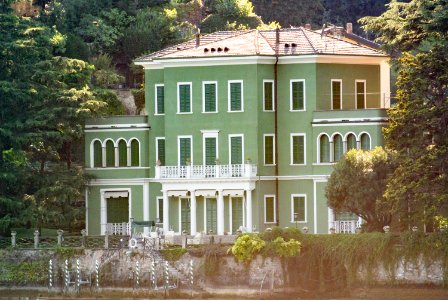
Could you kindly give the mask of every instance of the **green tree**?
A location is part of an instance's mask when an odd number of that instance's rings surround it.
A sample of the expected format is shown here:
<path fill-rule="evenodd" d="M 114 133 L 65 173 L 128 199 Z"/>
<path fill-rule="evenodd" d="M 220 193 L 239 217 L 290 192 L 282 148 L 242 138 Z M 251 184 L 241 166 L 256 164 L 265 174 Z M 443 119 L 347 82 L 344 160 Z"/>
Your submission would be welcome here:
<path fill-rule="evenodd" d="M 393 170 L 393 165 L 389 155 L 380 147 L 376 147 L 374 150 L 368 151 L 354 149 L 349 151 L 335 166 L 333 171 L 328 181 L 325 194 L 328 200 L 328 205 L 337 213 L 349 212 L 361 217 L 366 221 L 365 228 L 368 231 L 380 231 L 382 227 L 391 223 L 392 219 L 392 205 L 383 196 L 389 178 Z"/>
<path fill-rule="evenodd" d="M 389 111 L 390 125 L 384 130 L 387 146 L 396 151 L 398 166 L 388 185 L 386 195 L 396 206 L 404 227 L 410 227 L 417 224 L 433 225 L 437 216 L 446 218 L 448 210 L 448 60 L 448 12 L 446 0 L 413 0 L 407 3 L 392 1 L 388 6 L 388 10 L 379 17 L 366 17 L 361 20 L 365 29 L 375 32 L 378 36 L 378 40 L 384 43 L 386 49 L 396 51 L 398 55 L 393 61 L 398 67 L 397 90 L 397 106 Z"/>

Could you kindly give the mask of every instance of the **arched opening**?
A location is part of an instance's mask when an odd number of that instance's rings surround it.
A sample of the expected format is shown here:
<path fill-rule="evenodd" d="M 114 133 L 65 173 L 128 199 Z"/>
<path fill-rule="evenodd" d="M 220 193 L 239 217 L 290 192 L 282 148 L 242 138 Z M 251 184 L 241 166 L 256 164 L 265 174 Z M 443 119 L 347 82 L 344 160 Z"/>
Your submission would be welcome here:
<path fill-rule="evenodd" d="M 112 140 L 108 140 L 106 143 L 106 167 L 114 167 L 115 165 L 115 153 L 114 144 Z"/>
<path fill-rule="evenodd" d="M 320 154 L 319 152 L 320 163 L 326 163 L 330 162 L 330 144 L 328 136 L 324 134 L 324 135 L 321 136 L 319 140 L 320 146 Z"/>
<path fill-rule="evenodd" d="M 343 140 L 341 135 L 338 134 L 333 137 L 333 144 L 334 162 L 339 161 L 343 154 Z"/>
<path fill-rule="evenodd" d="M 139 144 L 138 140 L 134 139 L 131 142 L 131 166 L 139 166 L 140 162 L 139 157 Z"/>
<path fill-rule="evenodd" d="M 347 137 L 347 152 L 351 150 L 352 149 L 356 149 L 357 147 L 356 136 L 353 134 L 349 134 Z"/>
<path fill-rule="evenodd" d="M 364 133 L 365 134 L 362 134 L 360 139 L 361 143 L 361 149 L 364 150 L 369 150 L 371 149 L 371 145 L 370 136 L 368 134 Z"/>
<path fill-rule="evenodd" d="M 96 140 L 93 144 L 93 165 L 95 168 L 102 167 L 102 145 L 100 141 L 98 140 Z"/>
<path fill-rule="evenodd" d="M 125 140 L 121 140 L 118 142 L 119 160 L 119 166 L 122 167 L 126 167 L 127 165 L 127 145 Z"/>

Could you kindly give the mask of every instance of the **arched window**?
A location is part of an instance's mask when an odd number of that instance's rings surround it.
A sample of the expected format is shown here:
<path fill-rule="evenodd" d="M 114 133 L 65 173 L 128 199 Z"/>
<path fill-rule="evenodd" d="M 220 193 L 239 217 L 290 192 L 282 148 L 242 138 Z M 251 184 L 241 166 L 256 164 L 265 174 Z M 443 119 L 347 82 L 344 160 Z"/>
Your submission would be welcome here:
<path fill-rule="evenodd" d="M 112 140 L 108 140 L 106 143 L 106 167 L 114 167 L 115 165 L 115 151 L 114 144 Z"/>
<path fill-rule="evenodd" d="M 122 139 L 118 142 L 119 160 L 119 165 L 120 167 L 124 167 L 127 166 L 127 146 L 126 141 Z"/>
<path fill-rule="evenodd" d="M 347 152 L 351 150 L 351 149 L 355 149 L 357 148 L 357 144 L 356 137 L 354 134 L 349 134 L 347 137 Z"/>
<path fill-rule="evenodd" d="M 341 135 L 338 134 L 333 137 L 333 144 L 334 162 L 339 161 L 343 154 L 343 140 Z"/>
<path fill-rule="evenodd" d="M 330 162 L 330 146 L 329 139 L 327 135 L 323 134 L 320 138 L 319 141 L 320 147 L 320 151 L 319 155 L 320 159 L 320 163 L 326 163 Z"/>
<path fill-rule="evenodd" d="M 102 145 L 100 141 L 98 140 L 96 140 L 93 145 L 93 165 L 95 168 L 102 167 Z"/>
<path fill-rule="evenodd" d="M 361 144 L 361 149 L 364 150 L 370 150 L 371 148 L 370 136 L 368 134 L 364 133 L 365 134 L 362 134 L 360 138 Z"/>
<path fill-rule="evenodd" d="M 139 158 L 139 144 L 138 140 L 134 139 L 131 142 L 131 166 L 139 166 L 140 163 Z"/>

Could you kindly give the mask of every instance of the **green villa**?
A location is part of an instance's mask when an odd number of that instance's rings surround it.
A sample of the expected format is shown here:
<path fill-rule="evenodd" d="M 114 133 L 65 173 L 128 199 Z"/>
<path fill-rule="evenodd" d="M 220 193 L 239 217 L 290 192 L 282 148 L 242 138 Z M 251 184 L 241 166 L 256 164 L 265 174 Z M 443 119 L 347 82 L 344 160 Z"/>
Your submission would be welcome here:
<path fill-rule="evenodd" d="M 382 129 L 388 122 L 386 110 L 389 106 L 390 84 L 389 57 L 376 49 L 336 36 L 320 34 L 303 27 L 277 30 L 254 30 L 218 32 L 202 36 L 198 34 L 195 39 L 140 58 L 135 62 L 145 69 L 146 115 L 90 119 L 85 126 L 86 170 L 94 176 L 86 190 L 86 219 L 88 234 L 120 233 L 128 230 L 130 220 L 153 221 L 165 232 L 196 234 L 200 233 L 235 234 L 237 230 L 253 232 L 277 225 L 284 227 L 296 227 L 312 233 L 353 232 L 361 221 L 348 214 L 336 214 L 326 205 L 325 186 L 334 164 L 347 151 L 353 148 L 370 149 L 383 143 Z"/>

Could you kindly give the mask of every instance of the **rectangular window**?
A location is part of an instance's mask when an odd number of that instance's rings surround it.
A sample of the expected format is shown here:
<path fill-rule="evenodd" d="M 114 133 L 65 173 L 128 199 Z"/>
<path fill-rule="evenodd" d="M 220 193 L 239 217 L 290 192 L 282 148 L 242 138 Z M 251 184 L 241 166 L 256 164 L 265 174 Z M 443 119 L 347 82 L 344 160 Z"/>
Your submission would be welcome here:
<path fill-rule="evenodd" d="M 290 110 L 293 111 L 304 111 L 305 109 L 305 80 L 291 80 L 290 83 Z"/>
<path fill-rule="evenodd" d="M 188 162 L 192 164 L 193 163 L 192 152 L 192 139 L 191 137 L 187 137 L 181 136 L 183 137 L 178 137 L 178 159 L 179 165 L 183 166 L 187 165 L 187 161 Z"/>
<path fill-rule="evenodd" d="M 157 137 L 159 138 L 156 138 L 156 161 L 160 161 L 160 165 L 163 166 L 165 165 L 165 138 L 161 137 Z"/>
<path fill-rule="evenodd" d="M 164 85 L 162 84 L 156 84 L 155 87 L 155 114 L 158 115 L 163 115 L 164 113 Z"/>
<path fill-rule="evenodd" d="M 230 164 L 243 164 L 244 146 L 243 136 L 241 135 L 231 135 L 229 136 L 230 160 Z"/>
<path fill-rule="evenodd" d="M 275 196 L 273 195 L 265 195 L 264 198 L 264 223 L 275 223 L 276 221 L 275 202 Z"/>
<path fill-rule="evenodd" d="M 237 81 L 228 81 L 228 111 L 231 112 L 241 112 L 245 109 L 243 109 L 244 105 L 243 98 L 243 81 L 239 80 Z"/>
<path fill-rule="evenodd" d="M 271 134 L 265 134 L 264 137 L 264 164 L 267 165 L 274 165 L 275 163 L 275 135 Z"/>
<path fill-rule="evenodd" d="M 338 110 L 342 109 L 342 80 L 331 80 L 331 98 L 332 104 L 331 108 L 334 110 Z"/>
<path fill-rule="evenodd" d="M 266 111 L 274 111 L 274 81 L 272 80 L 264 80 L 263 83 L 263 110 Z"/>
<path fill-rule="evenodd" d="M 178 113 L 191 113 L 192 111 L 191 98 L 192 100 L 192 87 L 191 89 L 192 84 L 190 83 L 178 83 Z"/>
<path fill-rule="evenodd" d="M 205 137 L 204 140 L 205 146 L 204 144 L 205 150 L 205 164 L 208 165 L 215 165 L 215 162 L 217 157 L 216 153 L 217 149 L 217 139 L 214 137 Z"/>
<path fill-rule="evenodd" d="M 306 164 L 306 157 L 305 146 L 306 142 L 305 138 L 305 134 L 291 134 L 291 140 L 290 138 L 291 148 L 291 164 L 294 165 L 302 165 Z"/>
<path fill-rule="evenodd" d="M 303 222 L 301 223 L 307 222 L 306 201 L 306 195 L 302 194 L 294 194 L 292 195 L 291 196 L 291 222 Z"/>
<path fill-rule="evenodd" d="M 157 225 L 158 224 L 162 224 L 163 222 L 163 197 L 157 197 L 157 211 L 156 222 L 158 221 Z"/>
<path fill-rule="evenodd" d="M 203 82 L 203 112 L 217 112 L 217 82 Z"/>
<path fill-rule="evenodd" d="M 356 104 L 356 108 L 358 109 L 362 109 L 366 108 L 366 81 L 364 80 L 356 80 L 355 82 L 355 86 Z"/>

